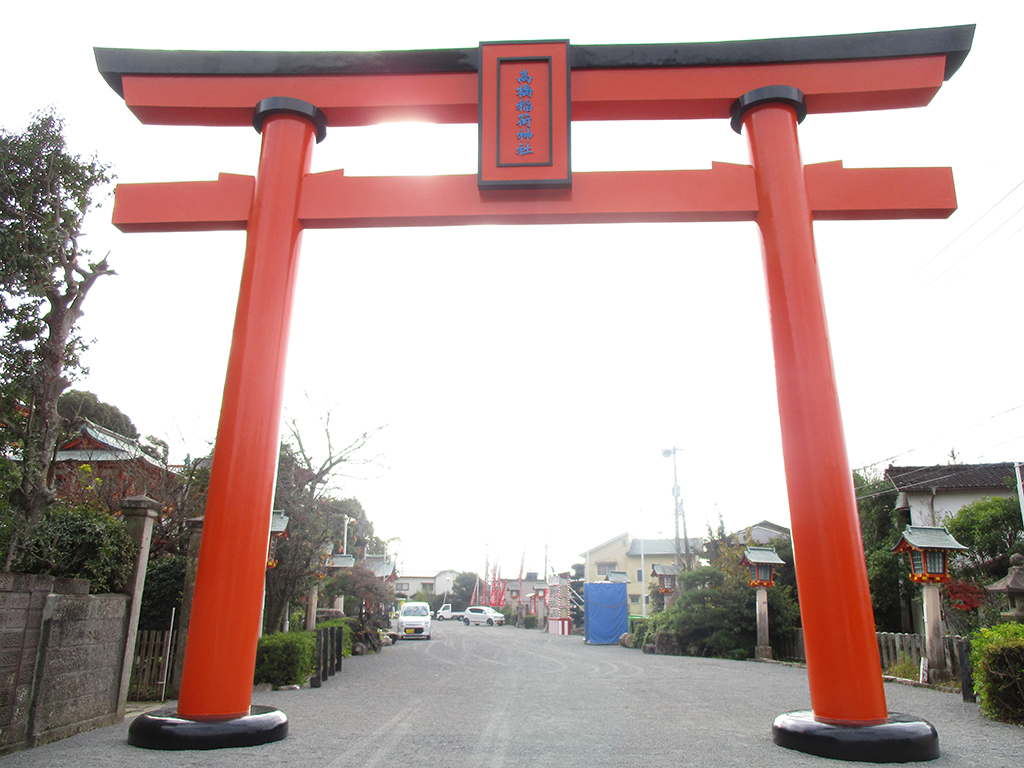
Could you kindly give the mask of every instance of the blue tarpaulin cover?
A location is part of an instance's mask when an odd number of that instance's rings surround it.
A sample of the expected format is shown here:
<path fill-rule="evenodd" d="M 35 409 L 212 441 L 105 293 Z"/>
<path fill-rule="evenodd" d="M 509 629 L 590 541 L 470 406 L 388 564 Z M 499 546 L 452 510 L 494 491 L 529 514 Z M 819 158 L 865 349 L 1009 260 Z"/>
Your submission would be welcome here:
<path fill-rule="evenodd" d="M 627 587 L 626 583 L 601 582 L 585 583 L 584 592 L 585 622 L 585 642 L 591 644 L 617 644 L 621 635 L 628 631 L 628 608 Z"/>

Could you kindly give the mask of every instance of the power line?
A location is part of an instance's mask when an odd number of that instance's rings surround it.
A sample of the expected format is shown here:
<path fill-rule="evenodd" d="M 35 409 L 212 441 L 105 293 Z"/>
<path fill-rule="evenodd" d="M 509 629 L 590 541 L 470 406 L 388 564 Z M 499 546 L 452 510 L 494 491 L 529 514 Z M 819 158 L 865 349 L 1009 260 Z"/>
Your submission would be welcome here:
<path fill-rule="evenodd" d="M 1009 217 L 976 244 L 969 249 L 959 258 L 951 264 L 928 283 L 929 286 L 935 282 L 955 266 L 980 247 L 985 241 L 998 232 L 1001 228 L 1007 224 L 1019 213 L 1024 209 L 1023 205 Z"/>
<path fill-rule="evenodd" d="M 961 431 L 964 433 L 970 432 L 991 422 L 996 419 L 1021 409 L 1024 408 L 1024 403 L 1017 405 L 992 415 Z M 884 463 L 890 463 L 894 460 L 920 449 L 919 445 L 883 459 L 863 465 L 853 470 L 859 472 L 876 467 Z M 1012 442 L 1018 438 L 1013 438 L 988 446 L 992 448 Z"/>
<path fill-rule="evenodd" d="M 1024 184 L 1024 180 L 1022 180 L 965 229 L 913 273 L 911 274 L 911 278 L 915 276 L 933 262 L 937 258 L 948 249 L 1011 195 L 1020 187 Z"/>

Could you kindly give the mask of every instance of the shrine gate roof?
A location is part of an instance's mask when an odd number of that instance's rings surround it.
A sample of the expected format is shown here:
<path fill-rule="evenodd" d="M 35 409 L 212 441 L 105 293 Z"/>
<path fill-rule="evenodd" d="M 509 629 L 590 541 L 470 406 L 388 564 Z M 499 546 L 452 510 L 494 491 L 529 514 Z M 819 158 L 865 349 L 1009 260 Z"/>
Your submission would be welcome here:
<path fill-rule="evenodd" d="M 974 25 L 854 34 L 740 41 L 626 45 L 571 45 L 571 69 L 674 68 L 884 59 L 942 55 L 946 58 L 944 78 L 949 79 L 965 60 L 973 41 Z M 188 51 L 95 48 L 96 62 L 103 77 L 118 94 L 124 96 L 122 80 L 123 75 L 226 75 L 265 76 L 444 73 L 477 72 L 479 48 L 348 52 Z"/>

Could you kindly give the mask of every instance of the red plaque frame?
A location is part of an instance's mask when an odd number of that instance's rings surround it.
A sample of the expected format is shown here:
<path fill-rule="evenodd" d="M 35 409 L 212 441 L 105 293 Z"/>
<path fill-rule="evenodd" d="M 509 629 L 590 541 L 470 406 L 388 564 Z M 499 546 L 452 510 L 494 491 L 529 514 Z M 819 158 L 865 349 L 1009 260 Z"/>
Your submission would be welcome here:
<path fill-rule="evenodd" d="M 570 156 L 571 78 L 569 63 L 569 41 L 481 43 L 480 47 L 479 86 L 479 155 L 478 186 L 482 189 L 524 189 L 569 188 L 572 184 Z"/>

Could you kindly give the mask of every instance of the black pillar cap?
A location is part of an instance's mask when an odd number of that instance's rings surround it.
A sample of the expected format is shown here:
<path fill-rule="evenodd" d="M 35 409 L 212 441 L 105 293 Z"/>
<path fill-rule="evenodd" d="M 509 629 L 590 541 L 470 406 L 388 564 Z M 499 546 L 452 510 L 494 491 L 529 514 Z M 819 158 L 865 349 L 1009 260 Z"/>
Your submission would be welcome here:
<path fill-rule="evenodd" d="M 902 763 L 934 760 L 940 756 L 937 730 L 929 723 L 906 714 L 890 712 L 887 721 L 879 724 L 859 726 L 841 725 L 818 722 L 811 711 L 797 711 L 778 716 L 772 726 L 772 737 L 775 744 L 790 749 L 831 759 L 880 763 Z"/>
<path fill-rule="evenodd" d="M 788 104 L 794 108 L 797 114 L 798 122 L 802 122 L 807 113 L 805 97 L 802 91 L 795 87 L 782 85 L 773 85 L 755 89 L 743 95 L 732 104 L 731 111 L 731 125 L 734 131 L 741 133 L 743 115 L 751 108 L 767 103 L 783 103 Z"/>
<path fill-rule="evenodd" d="M 128 743 L 138 747 L 157 750 L 204 750 L 251 746 L 283 740 L 288 735 L 288 723 L 286 715 L 275 707 L 253 705 L 249 715 L 225 720 L 195 721 L 181 717 L 172 709 L 164 709 L 140 715 L 129 726 Z"/>
<path fill-rule="evenodd" d="M 261 100 L 256 106 L 253 121 L 253 125 L 257 132 L 262 132 L 262 127 L 266 118 L 274 114 L 285 113 L 297 115 L 305 118 L 314 124 L 316 128 L 316 139 L 318 144 L 325 138 L 328 124 L 326 115 L 317 107 L 305 101 L 290 97 L 272 97 Z"/>

